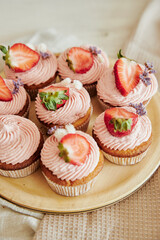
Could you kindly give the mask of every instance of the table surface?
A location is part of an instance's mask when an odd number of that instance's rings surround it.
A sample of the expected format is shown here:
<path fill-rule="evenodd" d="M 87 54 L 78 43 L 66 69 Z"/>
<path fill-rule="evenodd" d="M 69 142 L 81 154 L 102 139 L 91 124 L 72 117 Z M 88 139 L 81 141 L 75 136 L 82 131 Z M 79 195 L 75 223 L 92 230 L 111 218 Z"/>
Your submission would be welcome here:
<path fill-rule="evenodd" d="M 122 48 L 127 39 L 129 38 L 141 15 L 147 5 L 150 1 L 148 0 L 104 0 L 95 1 L 97 0 L 83 0 L 79 1 L 69 0 L 44 0 L 7 0 L 1 0 L 0 5 L 2 10 L 0 16 L 0 27 L 1 31 L 0 38 L 0 43 L 6 44 L 13 40 L 24 36 L 25 35 L 31 34 L 38 30 L 43 30 L 49 28 L 54 28 L 59 32 L 68 35 L 72 34 L 83 40 L 85 42 L 90 43 L 94 43 L 98 45 L 107 52 L 110 57 L 115 57 L 119 49 Z"/>

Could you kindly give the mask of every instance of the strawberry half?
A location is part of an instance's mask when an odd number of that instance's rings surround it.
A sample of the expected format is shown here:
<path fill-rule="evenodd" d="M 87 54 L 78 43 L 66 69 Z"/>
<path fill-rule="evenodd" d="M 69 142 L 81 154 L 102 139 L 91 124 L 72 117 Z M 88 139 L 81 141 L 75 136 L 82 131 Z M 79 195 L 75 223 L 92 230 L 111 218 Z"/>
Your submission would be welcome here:
<path fill-rule="evenodd" d="M 4 58 L 6 64 L 16 72 L 24 72 L 29 70 L 37 64 L 40 58 L 40 57 L 39 53 L 33 50 L 24 44 L 20 43 L 17 43 L 10 47 L 8 47 L 8 51 L 4 46 L 0 45 L 0 49 L 5 55 L 3 56 L 3 60 Z"/>
<path fill-rule="evenodd" d="M 8 87 L 6 85 L 2 77 L 0 75 L 0 101 L 11 101 L 13 97 L 12 98 L 12 94 Z"/>
<path fill-rule="evenodd" d="M 118 59 L 115 64 L 114 66 L 114 70 L 116 85 L 117 88 L 123 96 L 127 96 L 137 85 L 139 83 L 140 79 L 139 75 L 142 73 L 142 70 L 140 66 L 134 61 L 132 61 L 124 57 L 123 57 L 119 59 Z"/>
<path fill-rule="evenodd" d="M 122 108 L 114 107 L 116 108 L 111 108 L 106 110 L 104 116 L 104 121 L 108 130 L 110 133 L 112 135 L 116 137 L 122 137 L 127 135 L 131 133 L 131 132 L 135 126 L 138 120 L 138 115 L 134 113 L 130 112 L 123 108 Z"/>
<path fill-rule="evenodd" d="M 58 87 L 50 86 L 44 89 L 39 89 L 39 95 L 41 99 L 42 104 L 49 110 L 53 110 L 54 111 L 59 108 L 63 106 L 69 98 L 69 88 L 65 87 Z"/>
<path fill-rule="evenodd" d="M 90 152 L 90 144 L 85 137 L 84 137 L 79 134 L 70 134 L 72 133 L 65 135 L 61 140 L 58 146 L 58 147 L 60 151 L 59 156 L 63 158 L 65 161 L 70 163 L 74 165 L 82 165 L 86 160 Z"/>
<path fill-rule="evenodd" d="M 78 47 L 74 47 L 70 49 L 68 53 L 66 62 L 68 62 L 68 67 L 76 73 L 78 73 L 82 74 L 87 72 L 92 67 L 93 63 L 93 56 L 91 52 L 82 48 Z"/>

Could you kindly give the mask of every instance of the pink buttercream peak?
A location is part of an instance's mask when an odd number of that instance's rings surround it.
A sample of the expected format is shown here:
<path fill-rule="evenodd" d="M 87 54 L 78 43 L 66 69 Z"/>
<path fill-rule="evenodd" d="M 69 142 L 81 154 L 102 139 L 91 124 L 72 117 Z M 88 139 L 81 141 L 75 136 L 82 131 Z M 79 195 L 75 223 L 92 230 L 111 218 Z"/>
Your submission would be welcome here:
<path fill-rule="evenodd" d="M 1 101 L 0 102 L 0 115 L 13 114 L 17 114 L 22 110 L 26 103 L 27 98 L 27 94 L 23 86 L 19 86 L 19 89 L 17 93 L 16 94 L 12 94 L 13 98 L 12 100 L 7 102 Z M 7 86 L 10 90 L 12 93 L 14 90 L 14 86 L 13 81 L 8 79 L 4 79 L 5 82 Z"/>
<path fill-rule="evenodd" d="M 74 73 L 68 66 L 67 61 L 66 63 L 67 55 L 70 49 L 68 49 L 65 51 L 59 56 L 58 61 L 58 71 L 62 79 L 64 79 L 68 77 L 72 79 L 72 80 L 76 80 L 75 79 L 80 81 L 84 84 L 91 84 L 91 83 L 99 81 L 100 78 L 103 73 L 109 66 L 109 62 L 108 58 L 104 52 L 102 50 L 100 54 L 95 55 L 94 53 L 93 57 L 94 61 L 92 66 L 90 70 L 89 70 L 85 73 L 81 74 L 77 73 Z M 82 48 L 89 50 L 89 46 L 82 46 Z M 97 51 L 100 50 L 99 47 Z M 99 55 L 102 57 L 100 59 Z M 103 57 L 103 62 L 102 60 Z"/>
<path fill-rule="evenodd" d="M 25 118 L 13 115 L 0 115 L 0 161 L 3 163 L 11 164 L 15 164 L 20 163 L 30 158 L 36 151 L 39 145 L 40 141 L 40 135 L 39 131 L 37 127 L 34 123 L 29 120 Z"/>
<path fill-rule="evenodd" d="M 16 73 L 10 68 L 6 65 L 5 64 L 4 71 L 7 78 L 15 80 L 16 82 L 17 78 L 19 78 L 21 79 L 23 83 L 29 86 L 34 85 L 32 84 L 38 85 L 45 82 L 51 78 L 53 78 L 54 77 L 57 70 L 57 60 L 54 54 L 47 50 L 46 55 L 50 57 L 43 58 L 45 57 L 41 56 L 39 61 L 34 67 L 29 70 L 25 72 Z"/>
<path fill-rule="evenodd" d="M 76 133 L 81 135 L 86 138 L 88 142 L 89 142 L 91 147 L 91 151 L 86 160 L 83 164 L 79 166 L 66 163 L 59 155 L 58 142 L 54 135 L 50 136 L 46 141 L 41 152 L 41 159 L 43 164 L 55 175 L 59 178 L 63 180 L 69 180 L 73 181 L 77 179 L 81 179 L 86 176 L 94 170 L 98 163 L 99 159 L 99 149 L 96 142 L 94 140 L 91 136 L 87 134 L 80 131 L 76 131 Z"/>
<path fill-rule="evenodd" d="M 98 81 L 97 88 L 97 94 L 101 100 L 102 99 L 105 103 L 108 103 L 114 106 L 127 106 L 131 103 L 137 104 L 145 101 L 151 98 L 156 92 L 158 88 L 158 83 L 156 78 L 154 74 L 150 74 L 151 82 L 151 84 L 147 86 L 141 81 L 140 80 L 138 84 L 137 85 L 127 96 L 123 96 L 119 91 L 116 86 L 115 80 L 115 76 L 113 72 L 113 69 L 109 68 L 105 72 L 101 77 L 102 78 Z M 143 66 L 140 67 L 144 68 Z"/>
<path fill-rule="evenodd" d="M 99 115 L 96 119 L 93 129 L 94 129 L 94 133 L 99 139 L 102 143 L 103 145 L 109 148 L 117 150 L 122 150 L 133 149 L 137 146 L 138 146 L 142 143 L 148 140 L 151 135 L 152 130 L 151 123 L 149 119 L 146 115 L 144 115 L 138 118 L 138 121 L 136 125 L 130 134 L 122 137 L 121 138 L 113 136 L 110 134 L 105 124 L 104 119 L 104 111 L 103 113 Z M 135 113 L 135 109 L 131 108 L 126 108 L 126 109 Z"/>
<path fill-rule="evenodd" d="M 82 87 L 80 90 L 76 89 L 73 83 L 68 84 L 64 86 L 69 88 L 69 98 L 66 102 L 63 107 L 60 108 L 55 111 L 50 111 L 44 108 L 41 102 L 39 95 L 37 96 L 35 104 L 36 112 L 38 118 L 48 124 L 52 123 L 60 125 L 65 125 L 69 123 L 73 123 L 79 119 L 80 118 L 84 117 L 88 110 L 91 104 L 90 97 L 87 91 Z M 62 82 L 54 84 L 53 85 L 53 86 L 58 87 L 63 87 L 63 80 Z"/>

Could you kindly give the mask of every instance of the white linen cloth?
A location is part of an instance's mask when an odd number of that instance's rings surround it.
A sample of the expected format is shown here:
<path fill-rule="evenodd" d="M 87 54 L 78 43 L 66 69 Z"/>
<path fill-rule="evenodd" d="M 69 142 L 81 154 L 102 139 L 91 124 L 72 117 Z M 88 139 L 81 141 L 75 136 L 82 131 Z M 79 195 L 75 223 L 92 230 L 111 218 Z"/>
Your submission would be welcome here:
<path fill-rule="evenodd" d="M 134 59 L 143 64 L 148 60 L 148 61 L 153 63 L 154 67 L 156 70 L 156 75 L 158 80 L 160 80 L 160 1 L 158 0 L 153 0 L 149 5 L 142 16 L 138 25 L 135 29 L 135 30 L 128 42 L 126 43 L 124 48 L 126 56 L 130 57 Z M 159 91 L 160 89 L 160 83 L 159 85 Z"/>
<path fill-rule="evenodd" d="M 160 234 L 158 225 L 160 200 L 159 191 L 159 181 L 160 171 L 157 171 L 148 183 L 136 193 L 127 199 L 113 206 L 100 209 L 91 213 L 87 213 L 70 215 L 58 215 L 54 214 L 50 215 L 36 212 L 19 207 L 1 198 L 0 199 L 0 240 L 10 240 L 14 239 L 19 240 L 21 239 L 26 240 L 32 239 L 33 235 L 35 240 L 68 239 L 130 239 L 152 239 L 156 240 L 160 239 Z M 147 60 L 152 61 L 158 74 L 160 70 L 160 4 L 159 0 L 155 0 L 150 3 L 144 13 L 130 40 L 125 46 L 125 54 L 129 57 L 133 58 L 143 63 Z M 33 36 L 28 36 L 20 41 L 33 43 L 34 44 L 42 42 L 46 43 L 51 50 L 55 52 L 59 52 L 71 46 L 83 44 L 84 43 L 73 36 L 65 37 L 58 33 L 53 29 L 49 29 L 44 31 L 38 32 Z"/>

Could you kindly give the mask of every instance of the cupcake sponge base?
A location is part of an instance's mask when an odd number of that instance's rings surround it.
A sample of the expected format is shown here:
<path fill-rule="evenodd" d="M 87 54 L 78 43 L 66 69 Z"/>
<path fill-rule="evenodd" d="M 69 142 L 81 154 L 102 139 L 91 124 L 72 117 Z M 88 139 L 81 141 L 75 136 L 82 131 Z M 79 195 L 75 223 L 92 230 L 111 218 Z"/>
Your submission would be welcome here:
<path fill-rule="evenodd" d="M 58 194 L 65 196 L 74 197 L 74 196 L 78 196 L 85 193 L 85 192 L 89 191 L 92 186 L 93 188 L 93 186 L 95 182 L 97 177 L 94 178 L 90 181 L 82 185 L 72 186 L 66 186 L 60 185 L 56 183 L 55 183 L 48 179 L 46 175 L 43 172 L 43 174 L 45 178 L 52 190 Z"/>

